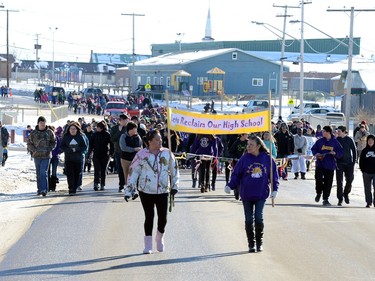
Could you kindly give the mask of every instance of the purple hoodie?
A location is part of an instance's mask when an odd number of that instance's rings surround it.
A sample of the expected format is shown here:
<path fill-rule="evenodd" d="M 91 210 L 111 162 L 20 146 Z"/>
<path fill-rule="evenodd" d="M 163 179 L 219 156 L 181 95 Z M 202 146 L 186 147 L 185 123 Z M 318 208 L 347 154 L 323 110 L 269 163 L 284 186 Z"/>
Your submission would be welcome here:
<path fill-rule="evenodd" d="M 317 140 L 312 147 L 311 150 L 314 156 L 318 153 L 325 155 L 321 159 L 317 159 L 316 162 L 316 167 L 325 168 L 323 169 L 331 170 L 335 170 L 337 166 L 336 159 L 337 158 L 341 158 L 343 155 L 343 149 L 341 145 L 337 139 L 333 136 L 331 136 L 330 140 L 328 140 L 324 137 Z M 334 156 L 328 153 L 333 150 L 336 154 L 335 156 Z"/>
<path fill-rule="evenodd" d="M 228 185 L 231 189 L 235 189 L 240 184 L 240 195 L 243 201 L 251 201 L 264 200 L 268 198 L 270 193 L 270 155 L 261 150 L 260 155 L 256 156 L 246 152 L 239 160 L 235 166 Z M 273 186 L 273 191 L 277 191 L 279 184 L 279 178 L 276 163 L 272 158 Z"/>
<path fill-rule="evenodd" d="M 191 153 L 199 155 L 208 155 L 215 156 L 215 158 L 218 154 L 217 144 L 217 140 L 211 135 L 203 135 L 201 136 L 197 135 L 191 148 Z"/>

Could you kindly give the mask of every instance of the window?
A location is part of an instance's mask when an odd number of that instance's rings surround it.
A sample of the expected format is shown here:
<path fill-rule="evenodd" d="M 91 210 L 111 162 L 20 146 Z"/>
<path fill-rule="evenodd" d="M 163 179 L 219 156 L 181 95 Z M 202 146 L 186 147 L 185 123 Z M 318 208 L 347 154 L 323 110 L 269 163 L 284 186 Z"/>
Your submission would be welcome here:
<path fill-rule="evenodd" d="M 170 86 L 171 78 L 168 76 L 166 79 L 166 87 L 169 88 Z"/>
<path fill-rule="evenodd" d="M 146 84 L 151 84 L 151 78 L 149 77 L 147 77 L 146 82 L 147 80 Z"/>
<path fill-rule="evenodd" d="M 158 77 L 154 77 L 153 85 L 154 83 L 154 85 L 158 85 Z"/>
<path fill-rule="evenodd" d="M 164 77 L 160 77 L 160 85 L 163 85 L 164 83 Z"/>
<path fill-rule="evenodd" d="M 237 60 L 238 55 L 237 52 L 233 52 L 232 55 L 232 60 Z"/>
<path fill-rule="evenodd" d="M 259 87 L 263 86 L 263 79 L 259 78 L 253 78 L 252 81 L 252 86 L 259 86 Z"/>

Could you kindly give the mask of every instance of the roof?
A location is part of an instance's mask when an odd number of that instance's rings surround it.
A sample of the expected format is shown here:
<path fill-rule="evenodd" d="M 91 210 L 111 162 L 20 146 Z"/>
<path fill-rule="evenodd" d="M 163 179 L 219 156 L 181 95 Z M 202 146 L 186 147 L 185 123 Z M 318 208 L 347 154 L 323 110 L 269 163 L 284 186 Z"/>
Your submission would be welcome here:
<path fill-rule="evenodd" d="M 226 48 L 228 49 L 205 50 L 201 50 L 190 52 L 184 52 L 170 53 L 151 58 L 136 62 L 136 66 L 162 65 L 185 65 L 197 61 L 233 52 L 240 52 L 255 57 L 255 56 L 236 48 Z M 276 62 L 269 62 L 274 64 Z M 264 59 L 257 57 L 262 60 Z"/>
<path fill-rule="evenodd" d="M 375 90 L 375 78 L 374 80 L 375 74 L 375 69 L 362 69 L 364 70 L 359 70 L 359 73 L 362 80 L 365 85 L 367 91 L 370 92 L 368 91 L 374 92 Z"/>

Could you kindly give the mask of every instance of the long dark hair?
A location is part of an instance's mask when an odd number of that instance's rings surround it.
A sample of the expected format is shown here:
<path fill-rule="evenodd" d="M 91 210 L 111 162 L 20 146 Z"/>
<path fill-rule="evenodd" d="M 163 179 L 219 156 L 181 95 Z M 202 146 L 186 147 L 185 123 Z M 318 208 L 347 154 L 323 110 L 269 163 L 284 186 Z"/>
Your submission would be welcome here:
<path fill-rule="evenodd" d="M 269 151 L 264 143 L 260 137 L 254 134 L 250 134 L 248 138 L 250 140 L 251 140 L 255 141 L 257 145 L 260 145 L 259 152 L 265 151 L 264 152 L 268 154 L 269 154 Z"/>

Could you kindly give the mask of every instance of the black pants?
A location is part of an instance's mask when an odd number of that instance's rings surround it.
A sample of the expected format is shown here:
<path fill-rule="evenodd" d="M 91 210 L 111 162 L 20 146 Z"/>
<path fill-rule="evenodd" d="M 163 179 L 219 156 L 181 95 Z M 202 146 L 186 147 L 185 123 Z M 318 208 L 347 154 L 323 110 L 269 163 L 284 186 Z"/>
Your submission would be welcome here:
<path fill-rule="evenodd" d="M 199 168 L 199 181 L 200 185 L 209 185 L 210 181 L 210 168 L 211 160 L 201 160 L 201 162 Z"/>
<path fill-rule="evenodd" d="M 69 191 L 70 194 L 72 194 L 76 193 L 77 188 L 79 179 L 82 172 L 82 161 L 78 162 L 70 161 L 65 161 L 65 171 L 67 179 Z"/>
<path fill-rule="evenodd" d="M 347 194 L 351 193 L 352 183 L 354 179 L 354 163 L 352 164 L 342 165 L 338 165 L 337 169 L 336 170 L 337 193 L 337 197 L 339 201 L 343 201 L 343 194 Z M 345 187 L 343 191 L 343 179 L 345 175 Z"/>
<path fill-rule="evenodd" d="M 323 192 L 323 200 L 328 200 L 330 195 L 333 182 L 334 170 L 330 170 L 319 167 L 316 167 L 315 171 L 315 175 L 316 193 L 318 194 L 322 194 Z"/>
<path fill-rule="evenodd" d="M 94 168 L 94 184 L 99 184 L 99 183 L 104 186 L 105 186 L 106 176 L 107 167 L 109 159 L 109 156 L 105 156 L 107 157 L 95 157 L 93 158 Z"/>
<path fill-rule="evenodd" d="M 144 211 L 145 215 L 145 219 L 144 226 L 145 236 L 152 236 L 153 225 L 154 219 L 154 208 L 156 205 L 157 214 L 158 218 L 157 223 L 157 228 L 160 233 L 165 233 L 165 227 L 167 223 L 168 197 L 169 193 L 157 194 L 150 194 L 142 192 L 139 192 L 140 198 Z"/>

